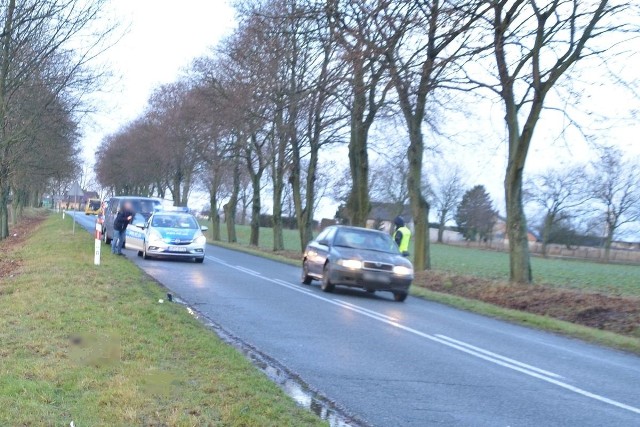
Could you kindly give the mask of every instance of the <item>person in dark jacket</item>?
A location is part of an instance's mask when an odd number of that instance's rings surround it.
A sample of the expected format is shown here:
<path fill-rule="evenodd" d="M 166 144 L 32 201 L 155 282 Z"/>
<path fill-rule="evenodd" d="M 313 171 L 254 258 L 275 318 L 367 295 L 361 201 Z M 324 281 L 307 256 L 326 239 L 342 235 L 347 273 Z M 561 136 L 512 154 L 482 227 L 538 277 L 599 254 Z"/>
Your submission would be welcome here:
<path fill-rule="evenodd" d="M 127 226 L 130 224 L 135 214 L 133 211 L 131 203 L 127 201 L 118 212 L 114 220 L 112 246 L 112 253 L 117 255 L 124 256 L 122 250 L 124 243 Z"/>

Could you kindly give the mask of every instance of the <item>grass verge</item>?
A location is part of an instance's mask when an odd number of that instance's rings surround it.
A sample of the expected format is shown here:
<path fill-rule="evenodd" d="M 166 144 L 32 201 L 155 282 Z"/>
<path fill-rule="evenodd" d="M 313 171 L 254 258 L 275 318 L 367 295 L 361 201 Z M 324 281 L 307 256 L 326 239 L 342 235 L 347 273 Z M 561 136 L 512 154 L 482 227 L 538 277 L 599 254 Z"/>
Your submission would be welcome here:
<path fill-rule="evenodd" d="M 181 426 L 206 425 L 243 426 L 281 426 L 324 425 L 317 417 L 299 407 L 237 351 L 222 342 L 177 304 L 159 303 L 164 290 L 128 261 L 105 254 L 99 267 L 93 266 L 93 241 L 87 233 L 72 235 L 69 226 L 57 216 L 50 216 L 20 247 L 11 249 L 14 258 L 19 259 L 20 267 L 0 283 L 0 425 L 52 425 L 105 426 L 158 425 Z"/>
<path fill-rule="evenodd" d="M 415 284 L 411 288 L 412 295 L 476 313 L 551 332 L 556 333 L 594 343 L 640 354 L 640 339 L 595 328 L 585 326 L 551 317 L 503 307 L 478 300 L 442 292 L 437 292 Z M 214 244 L 228 249 L 235 250 L 273 260 L 296 266 L 300 265 L 299 255 L 294 256 L 291 251 L 281 254 L 275 253 L 263 247 L 253 247 L 238 243 L 212 242 Z"/>

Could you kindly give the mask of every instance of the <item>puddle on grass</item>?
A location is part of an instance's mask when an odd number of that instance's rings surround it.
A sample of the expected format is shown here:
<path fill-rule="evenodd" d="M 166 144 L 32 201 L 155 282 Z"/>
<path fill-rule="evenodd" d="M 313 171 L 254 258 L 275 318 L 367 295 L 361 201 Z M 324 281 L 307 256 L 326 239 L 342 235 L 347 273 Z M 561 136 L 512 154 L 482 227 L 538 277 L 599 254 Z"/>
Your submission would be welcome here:
<path fill-rule="evenodd" d="M 239 350 L 272 381 L 278 385 L 284 392 L 296 401 L 298 405 L 309 410 L 324 420 L 328 422 L 331 427 L 363 427 L 369 425 L 349 414 L 337 404 L 309 387 L 303 380 L 276 361 L 261 353 L 256 349 L 231 334 L 200 312 L 185 303 L 174 296 L 172 301 L 185 305 L 189 313 L 215 332 L 221 340 Z"/>

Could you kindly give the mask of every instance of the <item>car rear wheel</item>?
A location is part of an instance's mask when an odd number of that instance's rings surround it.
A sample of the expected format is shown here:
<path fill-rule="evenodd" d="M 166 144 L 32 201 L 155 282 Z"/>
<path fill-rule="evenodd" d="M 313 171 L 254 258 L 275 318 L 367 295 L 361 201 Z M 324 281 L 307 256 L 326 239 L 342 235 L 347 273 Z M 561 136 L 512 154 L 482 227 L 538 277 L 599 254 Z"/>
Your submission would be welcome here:
<path fill-rule="evenodd" d="M 310 285 L 311 284 L 313 279 L 312 278 L 308 273 L 308 264 L 307 260 L 303 260 L 302 273 L 302 283 L 306 285 Z"/>
<path fill-rule="evenodd" d="M 334 291 L 335 287 L 330 281 L 329 275 L 330 276 L 329 264 L 328 263 L 324 265 L 321 287 L 322 291 L 327 292 L 329 293 Z"/>
<path fill-rule="evenodd" d="M 398 302 L 404 302 L 406 299 L 408 295 L 407 292 L 395 292 L 393 293 L 394 297 L 394 300 Z"/>

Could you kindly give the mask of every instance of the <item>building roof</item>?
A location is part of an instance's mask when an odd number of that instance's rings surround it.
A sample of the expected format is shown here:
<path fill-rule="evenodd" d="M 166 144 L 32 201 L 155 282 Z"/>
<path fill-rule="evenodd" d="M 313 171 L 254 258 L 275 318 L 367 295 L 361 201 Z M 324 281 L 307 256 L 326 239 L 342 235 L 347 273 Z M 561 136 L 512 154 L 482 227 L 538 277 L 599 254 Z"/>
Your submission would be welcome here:
<path fill-rule="evenodd" d="M 409 205 L 398 205 L 397 203 L 375 202 L 371 202 L 371 210 L 367 219 L 385 221 L 393 221 L 400 214 L 406 222 L 410 222 L 412 219 L 412 213 Z"/>

